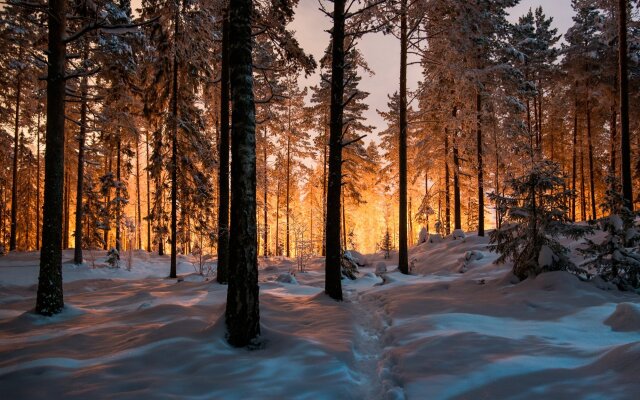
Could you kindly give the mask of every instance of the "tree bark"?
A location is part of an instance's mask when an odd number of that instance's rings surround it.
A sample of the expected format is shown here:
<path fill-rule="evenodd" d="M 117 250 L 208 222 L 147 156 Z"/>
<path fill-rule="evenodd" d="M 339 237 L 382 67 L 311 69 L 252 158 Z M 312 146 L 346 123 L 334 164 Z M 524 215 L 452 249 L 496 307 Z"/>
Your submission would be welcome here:
<path fill-rule="evenodd" d="M 66 33 L 66 13 L 64 0 L 48 0 L 48 62 L 47 85 L 47 115 L 45 165 L 44 207 L 39 279 L 36 304 L 36 312 L 48 316 L 59 313 L 64 308 L 62 278 L 62 241 L 61 232 L 63 201 L 65 114 L 65 79 L 64 75 L 66 51 L 63 39 Z"/>
<path fill-rule="evenodd" d="M 334 5 L 332 37 L 332 63 L 331 86 L 330 125 L 329 152 L 329 169 L 327 195 L 326 244 L 325 275 L 325 292 L 332 298 L 339 301 L 343 299 L 341 280 L 340 224 L 342 173 L 342 151 L 344 84 L 344 49 L 345 27 L 345 0 L 335 0 Z"/>
<path fill-rule="evenodd" d="M 401 0 L 400 5 L 400 77 L 399 109 L 399 146 L 398 150 L 399 154 L 399 235 L 398 268 L 401 273 L 409 275 L 408 256 L 407 231 L 407 49 L 408 45 L 407 30 L 407 0 Z"/>
<path fill-rule="evenodd" d="M 22 79 L 21 72 L 18 72 L 17 78 L 16 95 L 15 123 L 14 126 L 14 148 L 12 174 L 11 220 L 10 225 L 10 232 L 9 251 L 16 251 L 17 233 L 17 222 L 18 200 L 17 196 L 18 186 L 18 171 L 19 149 L 19 132 L 20 120 L 19 122 L 22 88 Z M 22 45 L 20 48 L 20 60 L 22 53 Z"/>
<path fill-rule="evenodd" d="M 263 239 L 263 252 L 265 259 L 268 255 L 268 165 L 267 136 L 267 129 L 268 128 L 264 127 L 264 138 L 263 155 L 264 175 L 263 180 L 264 188 L 263 197 L 264 207 L 263 222 L 264 226 Z"/>
<path fill-rule="evenodd" d="M 145 130 L 146 148 L 146 183 L 147 213 L 146 211 L 147 219 L 147 253 L 152 251 L 151 241 L 152 243 L 151 236 L 151 192 L 150 190 L 151 186 L 150 181 L 149 158 L 149 137 L 148 130 Z"/>
<path fill-rule="evenodd" d="M 589 176 L 590 187 L 591 219 L 594 220 L 597 218 L 596 206 L 595 191 L 594 166 L 593 147 L 592 138 L 591 115 L 591 107 L 589 101 L 587 103 L 587 108 L 586 112 L 587 116 L 587 125 L 588 147 Z"/>
<path fill-rule="evenodd" d="M 119 254 L 122 248 L 121 237 L 122 200 L 121 179 L 121 144 L 122 140 L 121 135 L 121 131 L 118 131 L 117 137 L 116 150 L 116 179 L 115 202 L 115 247 Z"/>
<path fill-rule="evenodd" d="M 449 134 L 448 129 L 445 128 L 444 154 L 445 159 L 444 163 L 445 169 L 445 234 L 448 235 L 450 234 L 450 229 L 451 221 L 450 217 L 451 213 L 450 206 L 450 180 L 449 157 Z"/>
<path fill-rule="evenodd" d="M 140 164 L 139 155 L 140 149 L 139 136 L 136 132 L 135 140 L 136 150 L 135 149 L 136 157 L 136 185 L 137 207 L 136 234 L 137 238 L 137 249 L 142 249 L 142 230 L 141 232 L 142 220 L 141 214 L 142 210 L 141 202 L 140 185 Z"/>
<path fill-rule="evenodd" d="M 76 198 L 76 203 L 74 245 L 74 264 L 78 265 L 83 262 L 82 244 L 83 240 L 83 225 L 82 221 L 83 217 L 83 194 L 84 172 L 84 152 L 86 136 L 87 110 L 87 106 L 88 78 L 85 76 L 81 78 L 80 86 L 81 98 L 80 121 L 78 140 L 78 156 L 77 175 Z M 83 52 L 83 58 L 86 62 L 88 55 L 88 46 L 86 43 Z"/>
<path fill-rule="evenodd" d="M 620 110 L 621 150 L 621 171 L 623 196 L 629 208 L 633 211 L 633 195 L 632 186 L 631 163 L 630 131 L 629 120 L 629 95 L 628 78 L 627 13 L 627 0 L 619 0 L 618 3 L 618 25 L 619 47 L 618 51 L 619 65 L 619 92 L 620 98 L 619 102 Z"/>
<path fill-rule="evenodd" d="M 478 186 L 478 236 L 482 237 L 485 235 L 484 226 L 484 188 L 483 165 L 483 147 L 482 124 L 482 96 L 479 89 L 476 97 L 477 113 L 477 150 L 478 174 L 477 178 Z"/>
<path fill-rule="evenodd" d="M 217 282 L 225 285 L 228 281 L 229 246 L 229 145 L 229 58 L 229 17 L 227 12 L 223 19 L 222 42 L 222 54 L 220 94 L 220 131 L 219 154 L 220 161 L 219 172 L 218 237 L 218 251 Z"/>
<path fill-rule="evenodd" d="M 573 195 L 571 197 L 571 209 L 572 221 L 575 222 L 577 217 L 576 210 L 576 201 L 577 193 L 576 195 L 577 171 L 577 148 L 578 126 L 578 104 L 577 95 L 576 93 L 574 104 L 574 113 L 573 136 L 572 159 L 572 191 Z"/>
<path fill-rule="evenodd" d="M 40 250 L 41 246 L 40 245 L 41 233 L 40 235 L 41 227 L 41 186 L 40 182 L 41 176 L 40 144 L 40 122 L 41 114 L 39 106 L 40 106 L 40 100 L 38 100 L 38 114 L 37 119 L 36 142 L 36 159 L 37 167 L 36 190 L 36 250 Z"/>
<path fill-rule="evenodd" d="M 229 4 L 230 27 L 229 34 L 234 40 L 229 43 L 230 78 L 232 93 L 232 162 L 231 171 L 232 185 L 229 254 L 229 280 L 226 311 L 227 339 L 232 346 L 243 347 L 252 343 L 260 333 L 259 316 L 259 297 L 257 259 L 256 196 L 256 162 L 255 109 L 252 70 L 252 39 L 251 24 L 252 0 L 235 0 Z"/>
<path fill-rule="evenodd" d="M 177 43 L 179 36 L 180 6 L 177 0 L 174 18 L 174 47 L 172 76 L 173 80 L 172 86 L 171 107 L 172 139 L 171 172 L 171 256 L 170 271 L 169 278 L 177 278 L 177 179 L 178 159 L 177 155 L 178 149 L 178 141 L 177 139 L 178 131 L 178 65 Z"/>

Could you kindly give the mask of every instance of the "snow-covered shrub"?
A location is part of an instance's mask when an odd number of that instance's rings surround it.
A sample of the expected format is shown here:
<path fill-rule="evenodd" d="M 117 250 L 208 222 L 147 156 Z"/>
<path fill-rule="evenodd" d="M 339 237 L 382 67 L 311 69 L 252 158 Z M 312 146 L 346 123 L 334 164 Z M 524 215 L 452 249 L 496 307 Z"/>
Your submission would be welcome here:
<path fill-rule="evenodd" d="M 112 268 L 119 268 L 120 266 L 120 256 L 119 251 L 115 248 L 111 248 L 107 253 L 107 257 L 106 261 L 108 265 Z"/>
<path fill-rule="evenodd" d="M 426 228 L 425 227 L 422 227 L 422 229 L 420 231 L 418 240 L 418 244 L 422 244 L 427 242 L 428 236 L 429 236 Z"/>
<path fill-rule="evenodd" d="M 341 272 L 343 277 L 348 279 L 355 280 L 358 272 L 358 265 L 355 259 L 349 256 L 348 252 L 345 252 L 341 258 Z"/>
<path fill-rule="evenodd" d="M 606 233 L 604 240 L 597 242 L 587 238 L 587 247 L 578 250 L 588 258 L 582 266 L 585 274 L 589 277 L 596 275 L 600 277 L 605 281 L 613 283 L 622 289 L 640 289 L 640 249 L 638 245 L 640 241 L 640 229 L 635 220 L 636 215 L 625 204 L 619 185 L 615 179 L 608 178 L 608 188 L 602 208 L 605 215 L 610 214 L 598 222 L 600 229 Z"/>
<path fill-rule="evenodd" d="M 455 229 L 452 234 L 452 238 L 453 240 L 464 239 L 467 237 L 462 229 Z"/>
<path fill-rule="evenodd" d="M 385 262 L 381 261 L 377 263 L 375 269 L 375 273 L 379 275 L 379 274 L 383 274 L 387 272 L 387 267 Z"/>
<path fill-rule="evenodd" d="M 522 280 L 546 271 L 561 270 L 575 270 L 575 266 L 568 258 L 569 250 L 559 242 L 559 237 L 567 237 L 576 240 L 592 230 L 590 227 L 573 224 L 569 219 L 567 206 L 569 198 L 575 194 L 565 187 L 564 178 L 557 163 L 545 160 L 535 162 L 529 171 L 522 176 L 511 179 L 508 183 L 509 195 L 490 195 L 499 208 L 507 211 L 506 220 L 501 227 L 493 231 L 490 236 L 490 249 L 500 254 L 497 263 L 513 260 L 513 274 Z"/>
<path fill-rule="evenodd" d="M 441 243 L 443 240 L 442 235 L 438 233 L 434 234 L 429 235 L 429 243 Z"/>
<path fill-rule="evenodd" d="M 283 273 L 279 275 L 278 275 L 276 279 L 277 282 L 285 283 L 290 284 L 297 285 L 298 283 L 297 279 L 295 277 L 292 273 Z"/>

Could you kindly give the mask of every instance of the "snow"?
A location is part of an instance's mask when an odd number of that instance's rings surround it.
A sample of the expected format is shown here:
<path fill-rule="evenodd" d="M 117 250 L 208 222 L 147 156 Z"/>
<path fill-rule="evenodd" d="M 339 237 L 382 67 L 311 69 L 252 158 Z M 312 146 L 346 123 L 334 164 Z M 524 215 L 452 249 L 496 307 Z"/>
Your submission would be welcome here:
<path fill-rule="evenodd" d="M 508 265 L 494 265 L 497 255 L 486 250 L 487 240 L 468 232 L 464 240 L 445 239 L 437 243 L 423 243 L 409 250 L 414 274 L 406 276 L 397 271 L 397 254 L 385 261 L 382 254 L 352 256 L 366 262 L 356 280 L 343 280 L 345 302 L 335 302 L 324 295 L 324 259 L 312 258 L 305 271 L 292 274 L 296 261 L 279 257 L 260 259 L 261 323 L 263 348 L 251 351 L 229 347 L 224 338 L 224 306 L 227 288 L 195 273 L 195 258 L 180 256 L 178 267 L 179 279 L 168 279 L 169 258 L 135 251 L 132 269 L 91 268 L 104 260 L 105 252 L 94 252 L 94 260 L 80 266 L 71 265 L 72 251 L 64 252 L 65 311 L 52 318 L 33 315 L 38 267 L 38 253 L 13 253 L 0 258 L 0 392 L 4 398 L 109 398 L 260 399 L 267 398 L 324 399 L 583 398 L 633 399 L 640 388 L 640 297 L 594 282 L 583 282 L 566 272 L 552 272 L 515 284 Z M 462 264 L 467 268 L 463 275 L 458 272 Z"/>

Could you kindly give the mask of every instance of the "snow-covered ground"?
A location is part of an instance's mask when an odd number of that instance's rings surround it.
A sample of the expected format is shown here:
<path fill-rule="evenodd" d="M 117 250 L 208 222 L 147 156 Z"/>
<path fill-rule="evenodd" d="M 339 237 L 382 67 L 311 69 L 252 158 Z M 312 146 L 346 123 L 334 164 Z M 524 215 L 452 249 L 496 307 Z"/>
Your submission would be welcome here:
<path fill-rule="evenodd" d="M 169 259 L 138 252 L 134 255 L 131 270 L 97 268 L 105 253 L 95 252 L 86 266 L 71 265 L 72 252 L 65 252 L 65 312 L 50 319 L 33 315 L 37 277 L 38 253 L 21 253 L 0 257 L 0 399 L 163 399 L 525 399 L 636 399 L 640 390 L 640 296 L 612 290 L 602 283 L 584 283 L 564 272 L 551 273 L 514 285 L 507 266 L 495 266 L 496 255 L 486 251 L 486 239 L 470 236 L 465 239 L 418 246 L 410 251 L 414 275 L 404 276 L 395 271 L 394 261 L 372 254 L 356 281 L 343 281 L 346 300 L 339 304 L 323 295 L 323 259 L 313 259 L 305 272 L 298 272 L 290 284 L 282 275 L 297 268 L 294 260 L 274 259 L 260 260 L 262 348 L 254 351 L 232 348 L 224 341 L 224 305 L 227 288 L 196 275 L 190 258 L 181 257 L 178 268 L 182 280 L 166 279 Z M 373 273 L 384 263 L 389 271 L 381 278 Z"/>

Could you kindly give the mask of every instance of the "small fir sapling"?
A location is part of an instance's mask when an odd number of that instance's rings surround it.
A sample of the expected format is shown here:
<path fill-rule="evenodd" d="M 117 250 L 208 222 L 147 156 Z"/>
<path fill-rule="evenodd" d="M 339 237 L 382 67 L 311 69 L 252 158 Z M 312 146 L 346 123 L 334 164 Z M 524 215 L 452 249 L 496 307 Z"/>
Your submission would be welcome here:
<path fill-rule="evenodd" d="M 605 234 L 603 241 L 587 239 L 587 247 L 578 250 L 588 258 L 581 266 L 588 279 L 596 275 L 607 281 L 615 284 L 622 290 L 632 290 L 640 288 L 640 228 L 635 220 L 636 214 L 626 206 L 621 190 L 621 186 L 617 179 L 610 176 L 607 180 L 608 188 L 606 192 L 604 202 L 601 206 L 604 214 L 609 215 L 596 222 Z"/>
<path fill-rule="evenodd" d="M 391 250 L 393 250 L 393 246 L 391 238 L 391 236 L 388 230 L 386 230 L 384 235 L 382 241 L 379 246 L 380 250 L 384 253 L 384 257 L 385 259 L 389 259 Z"/>
<path fill-rule="evenodd" d="M 576 267 L 568 258 L 569 250 L 559 242 L 559 238 L 564 237 L 576 240 L 591 232 L 592 228 L 571 223 L 568 213 L 567 200 L 575 194 L 565 187 L 564 178 L 557 163 L 546 160 L 534 162 L 530 170 L 523 175 L 508 181 L 508 195 L 489 195 L 497 206 L 507 211 L 506 220 L 502 226 L 491 233 L 489 249 L 501 255 L 495 262 L 502 263 L 508 260 L 513 260 L 513 273 L 521 280 L 549 271 L 560 270 L 576 271 Z"/>

